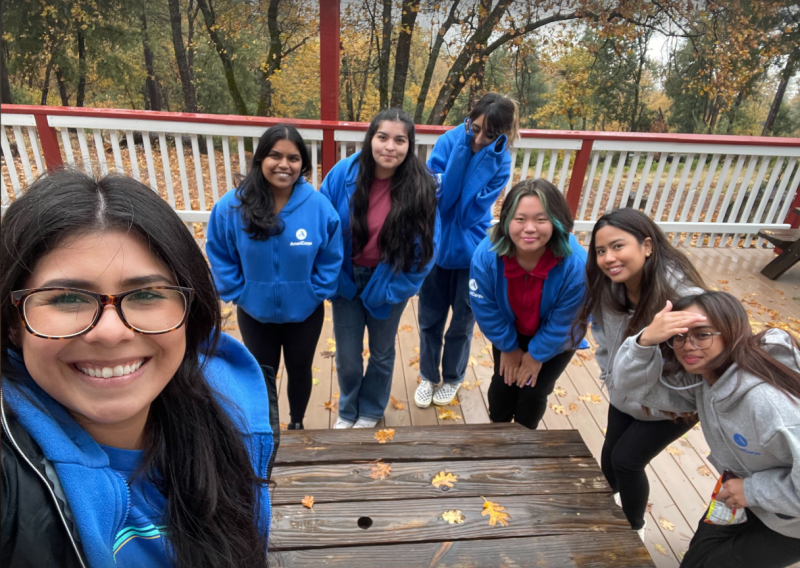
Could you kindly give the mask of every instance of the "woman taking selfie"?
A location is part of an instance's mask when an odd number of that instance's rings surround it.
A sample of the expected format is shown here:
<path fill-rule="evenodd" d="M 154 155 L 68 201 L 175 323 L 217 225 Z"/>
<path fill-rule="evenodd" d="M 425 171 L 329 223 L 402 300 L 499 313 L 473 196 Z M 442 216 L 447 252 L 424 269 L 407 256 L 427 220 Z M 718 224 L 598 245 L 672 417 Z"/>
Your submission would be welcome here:
<path fill-rule="evenodd" d="M 79 172 L 64 170 L 39 179 L 4 214 L 0 260 L 2 399 L 2 557 L 4 566 L 159 567 L 220 567 L 265 566 L 270 507 L 265 477 L 273 446 L 265 382 L 257 362 L 239 342 L 219 333 L 220 309 L 208 266 L 192 235 L 172 209 L 149 188 L 129 178 L 112 175 L 96 181 Z"/>

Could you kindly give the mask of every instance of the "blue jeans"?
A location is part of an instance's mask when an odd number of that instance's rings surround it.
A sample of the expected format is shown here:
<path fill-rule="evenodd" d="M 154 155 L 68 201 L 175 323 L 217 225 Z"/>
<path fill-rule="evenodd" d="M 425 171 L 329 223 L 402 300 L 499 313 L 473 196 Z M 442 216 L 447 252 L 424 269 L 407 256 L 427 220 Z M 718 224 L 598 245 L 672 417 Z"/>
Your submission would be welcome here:
<path fill-rule="evenodd" d="M 408 300 L 393 306 L 388 319 L 377 319 L 370 315 L 364 307 L 360 294 L 369 281 L 375 269 L 364 267 L 354 266 L 354 277 L 359 293 L 351 300 L 340 297 L 333 300 L 333 320 L 336 343 L 336 365 L 340 391 L 339 406 L 339 417 L 352 423 L 359 418 L 378 420 L 382 418 L 390 397 L 395 357 L 395 340 L 400 319 Z M 370 355 L 365 373 L 362 354 L 365 327 L 368 331 Z"/>
<path fill-rule="evenodd" d="M 475 320 L 469 303 L 469 269 L 445 269 L 435 265 L 423 283 L 419 295 L 420 359 L 420 374 L 422 379 L 438 384 L 440 379 L 439 364 L 441 359 L 442 378 L 445 383 L 457 385 L 463 381 L 468 363 Z M 449 327 L 445 335 L 444 329 L 451 305 L 454 312 Z"/>

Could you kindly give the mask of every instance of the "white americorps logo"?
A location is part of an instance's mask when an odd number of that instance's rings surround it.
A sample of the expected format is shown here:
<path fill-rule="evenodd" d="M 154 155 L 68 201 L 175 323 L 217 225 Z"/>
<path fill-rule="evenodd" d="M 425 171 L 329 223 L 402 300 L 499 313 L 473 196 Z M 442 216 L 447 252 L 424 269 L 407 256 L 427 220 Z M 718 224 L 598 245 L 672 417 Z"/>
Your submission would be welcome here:
<path fill-rule="evenodd" d="M 478 289 L 478 286 L 476 280 L 474 279 L 470 279 L 469 284 L 469 286 L 470 290 L 475 291 L 479 290 Z"/>
<path fill-rule="evenodd" d="M 303 240 L 307 237 L 307 231 L 301 228 L 297 230 L 296 235 L 297 239 L 302 241 Z"/>

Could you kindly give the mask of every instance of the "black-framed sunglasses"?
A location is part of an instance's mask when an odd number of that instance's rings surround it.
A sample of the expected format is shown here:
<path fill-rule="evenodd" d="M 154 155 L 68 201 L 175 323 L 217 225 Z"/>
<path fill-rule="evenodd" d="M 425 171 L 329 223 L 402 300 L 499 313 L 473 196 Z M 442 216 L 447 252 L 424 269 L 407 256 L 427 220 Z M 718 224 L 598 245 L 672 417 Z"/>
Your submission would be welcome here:
<path fill-rule="evenodd" d="M 690 332 L 687 334 L 679 334 L 674 336 L 667 340 L 668 346 L 674 349 L 684 347 L 687 337 L 692 345 L 699 350 L 704 350 L 711 347 L 715 336 L 721 335 L 721 332 L 715 332 L 702 331 L 698 332 Z"/>
<path fill-rule="evenodd" d="M 11 293 L 12 302 L 16 307 L 27 331 L 33 335 L 48 339 L 64 339 L 76 337 L 88 332 L 98 324 L 105 306 L 113 305 L 122 323 L 134 332 L 145 334 L 162 334 L 176 330 L 185 323 L 194 294 L 193 288 L 173 286 L 155 286 L 135 289 L 113 295 L 106 295 L 75 288 L 44 288 L 20 290 Z"/>

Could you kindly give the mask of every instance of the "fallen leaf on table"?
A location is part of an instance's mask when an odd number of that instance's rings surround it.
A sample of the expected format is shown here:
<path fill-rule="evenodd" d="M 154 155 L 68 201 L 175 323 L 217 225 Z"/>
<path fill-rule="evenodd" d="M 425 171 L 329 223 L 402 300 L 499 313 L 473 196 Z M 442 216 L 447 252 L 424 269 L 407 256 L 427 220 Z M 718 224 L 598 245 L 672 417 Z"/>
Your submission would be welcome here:
<path fill-rule="evenodd" d="M 391 394 L 390 399 L 390 400 L 395 409 L 400 410 L 406 409 L 405 408 L 405 404 L 400 401 L 395 397 Z"/>
<path fill-rule="evenodd" d="M 336 409 L 337 407 L 337 403 L 336 403 L 331 400 L 324 402 L 324 408 L 327 410 L 332 411 Z"/>
<path fill-rule="evenodd" d="M 469 357 L 468 366 L 470 367 L 474 367 L 477 363 L 477 361 L 475 357 L 471 356 Z"/>
<path fill-rule="evenodd" d="M 563 415 L 565 416 L 569 415 L 567 410 L 564 406 L 560 405 L 556 405 L 551 403 L 550 406 L 553 411 L 557 414 Z"/>
<path fill-rule="evenodd" d="M 288 429 L 288 424 L 284 423 L 280 422 L 282 423 L 279 423 L 279 429 L 282 431 L 284 431 Z"/>
<path fill-rule="evenodd" d="M 371 469 L 370 476 L 374 479 L 379 479 L 383 480 L 390 475 L 391 471 L 391 465 L 378 460 L 375 464 Z"/>
<path fill-rule="evenodd" d="M 461 416 L 455 414 L 454 411 L 450 410 L 437 409 L 438 411 L 438 418 L 441 420 L 456 420 L 461 418 Z"/>
<path fill-rule="evenodd" d="M 488 368 L 492 368 L 494 367 L 494 363 L 492 361 L 488 360 L 482 360 L 481 362 L 480 360 L 480 365 Z"/>
<path fill-rule="evenodd" d="M 669 552 L 662 546 L 659 544 L 655 544 L 654 547 L 656 551 L 660 554 L 664 556 L 669 556 Z"/>
<path fill-rule="evenodd" d="M 399 328 L 399 331 L 407 332 L 411 332 L 413 331 L 413 327 L 410 325 L 404 325 Z"/>
<path fill-rule="evenodd" d="M 508 526 L 508 520 L 510 520 L 510 515 L 505 512 L 505 508 L 496 503 L 486 500 L 483 496 L 484 502 L 481 516 L 489 515 L 489 526 L 495 526 L 499 523 L 503 526 Z"/>
<path fill-rule="evenodd" d="M 374 437 L 379 443 L 384 444 L 389 440 L 393 440 L 393 437 L 395 433 L 395 429 L 382 429 L 375 433 Z"/>
<path fill-rule="evenodd" d="M 683 450 L 673 446 L 668 446 L 666 449 L 667 453 L 671 454 L 672 455 L 679 456 L 684 454 Z"/>
<path fill-rule="evenodd" d="M 317 378 L 312 378 L 312 385 L 315 386 L 319 384 L 320 380 Z"/>
<path fill-rule="evenodd" d="M 575 403 L 574 402 L 569 404 L 569 410 L 573 412 L 577 412 L 579 410 L 579 406 Z"/>
<path fill-rule="evenodd" d="M 567 391 L 561 387 L 555 387 L 553 391 L 553 394 L 557 395 L 559 397 L 566 397 L 567 395 Z"/>
<path fill-rule="evenodd" d="M 712 473 L 709 467 L 705 465 L 703 465 L 699 467 L 698 466 L 697 470 L 700 475 L 705 476 L 712 476 Z"/>
<path fill-rule="evenodd" d="M 314 496 L 305 496 L 301 501 L 302 505 L 312 510 L 313 511 L 314 500 Z"/>
<path fill-rule="evenodd" d="M 462 524 L 465 518 L 461 511 L 462 510 L 450 510 L 442 513 L 442 518 L 450 524 Z"/>
<path fill-rule="evenodd" d="M 441 471 L 433 478 L 431 483 L 434 487 L 439 488 L 442 486 L 446 486 L 449 488 L 453 488 L 453 484 L 457 482 L 458 476 L 448 472 Z"/>
<path fill-rule="evenodd" d="M 675 527 L 675 525 L 671 522 L 663 517 L 659 517 L 659 522 L 663 528 L 670 531 L 674 531 Z"/>

